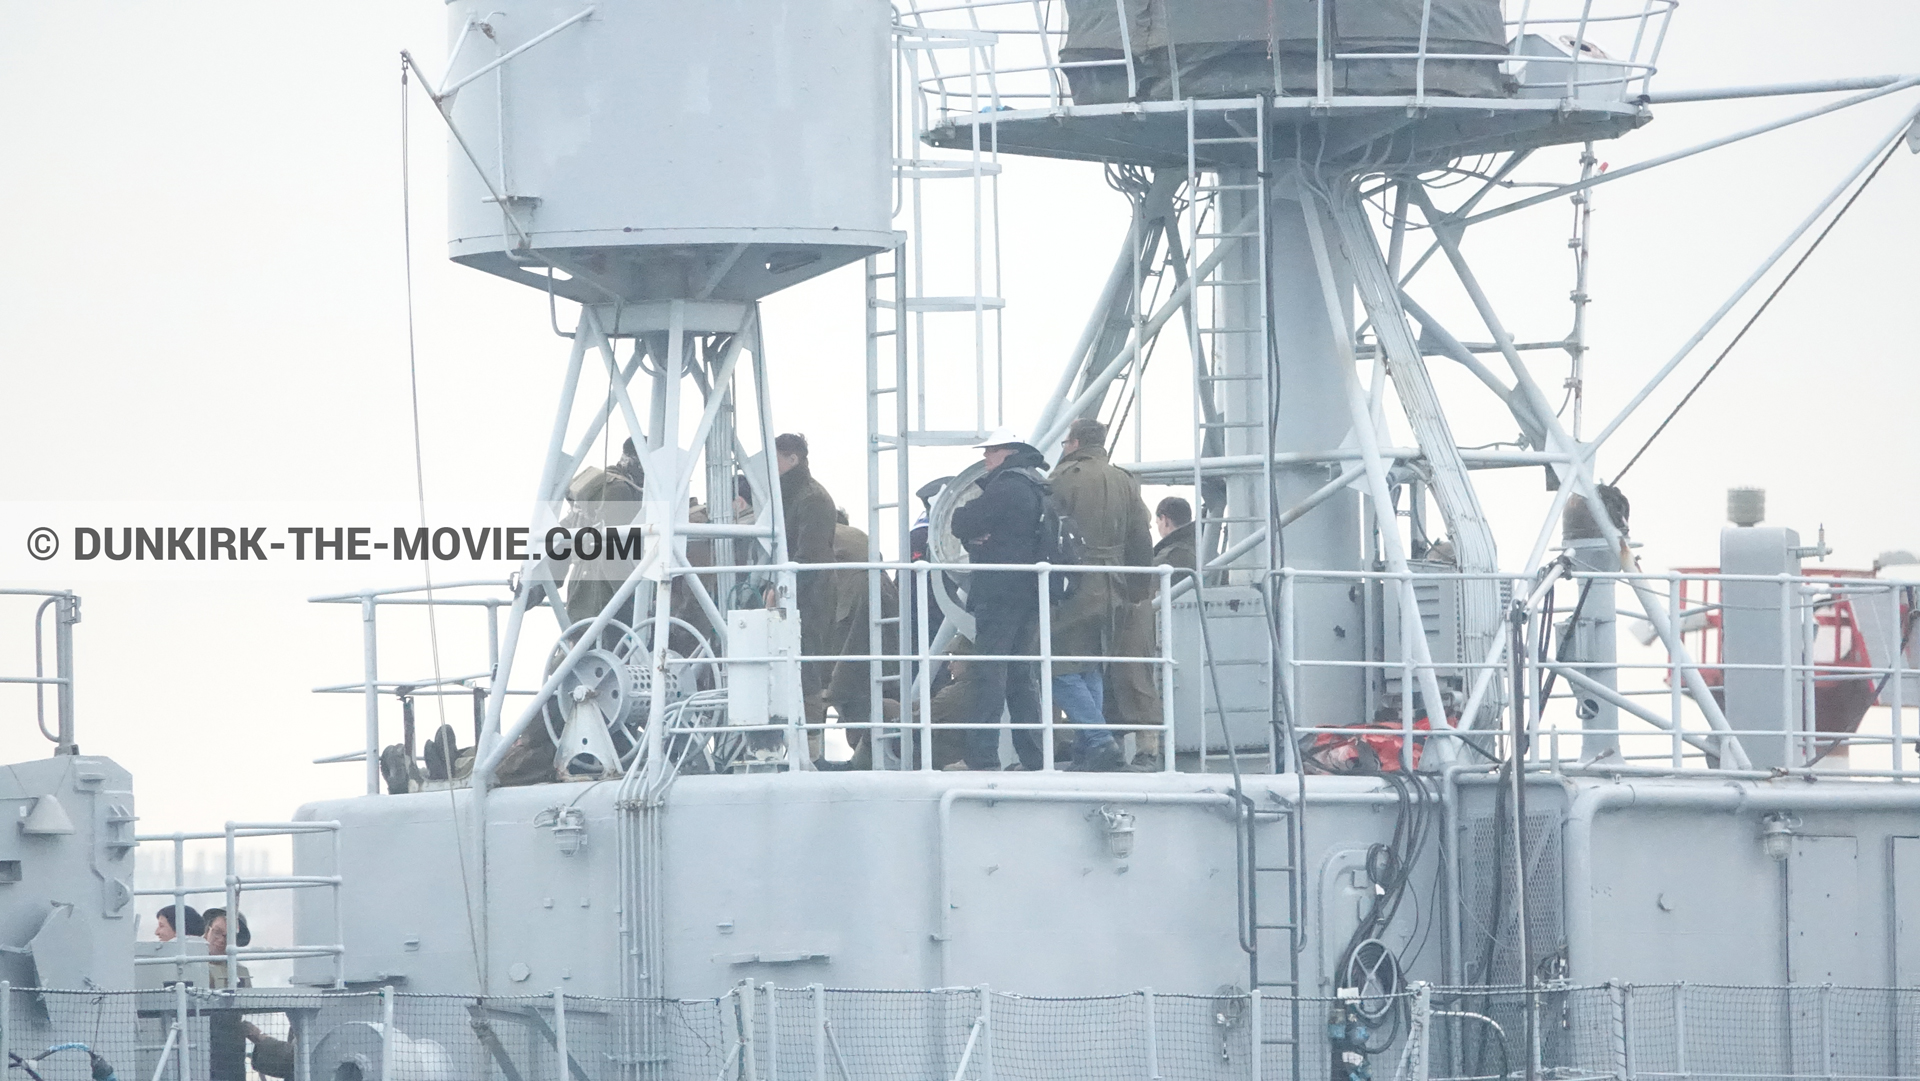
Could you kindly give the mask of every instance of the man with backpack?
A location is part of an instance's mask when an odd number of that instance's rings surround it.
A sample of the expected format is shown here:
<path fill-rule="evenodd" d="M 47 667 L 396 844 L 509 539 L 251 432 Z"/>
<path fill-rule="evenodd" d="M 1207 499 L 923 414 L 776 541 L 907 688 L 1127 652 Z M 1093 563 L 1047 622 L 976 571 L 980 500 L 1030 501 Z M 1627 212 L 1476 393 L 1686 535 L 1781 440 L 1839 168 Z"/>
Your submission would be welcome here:
<path fill-rule="evenodd" d="M 965 544 L 972 562 L 983 564 L 1037 564 L 1044 557 L 1043 522 L 1047 509 L 1044 456 L 1010 428 L 1003 427 L 978 446 L 990 471 L 977 482 L 981 493 L 952 513 L 951 531 Z M 974 651 L 981 656 L 1033 655 L 1038 649 L 1038 588 L 1035 575 L 1018 571 L 973 571 L 969 575 L 968 606 L 975 620 Z M 972 770 L 999 769 L 998 732 L 997 726 L 1003 706 L 1014 724 L 1039 725 L 1041 718 L 1035 661 L 973 661 L 975 686 L 966 722 L 982 726 L 966 731 L 965 766 Z M 1014 730 L 1013 743 L 1022 768 L 1038 771 L 1043 764 L 1040 731 L 1031 728 Z"/>
<path fill-rule="evenodd" d="M 1138 479 L 1111 463 L 1106 445 L 1107 425 L 1084 416 L 1073 421 L 1062 444 L 1062 456 L 1049 477 L 1049 494 L 1055 514 L 1070 517 L 1081 541 L 1080 565 L 1094 567 L 1147 566 L 1153 556 L 1146 511 Z M 1054 696 L 1070 723 L 1087 726 L 1074 739 L 1071 770 L 1113 772 L 1128 765 L 1122 748 L 1106 725 L 1108 713 L 1123 717 L 1141 712 L 1132 700 L 1139 697 L 1157 705 L 1150 665 L 1057 661 L 1053 667 Z M 1133 656 L 1124 645 L 1152 653 L 1151 636 L 1143 643 L 1127 640 L 1134 608 L 1145 600 L 1150 580 L 1142 575 L 1078 574 L 1071 594 L 1052 619 L 1052 645 L 1055 656 Z M 1153 733 L 1140 732 L 1142 752 L 1158 750 Z M 1118 694 L 1131 694 L 1123 703 L 1130 709 L 1109 709 L 1106 703 Z M 1144 683 L 1144 695 L 1135 689 Z"/>

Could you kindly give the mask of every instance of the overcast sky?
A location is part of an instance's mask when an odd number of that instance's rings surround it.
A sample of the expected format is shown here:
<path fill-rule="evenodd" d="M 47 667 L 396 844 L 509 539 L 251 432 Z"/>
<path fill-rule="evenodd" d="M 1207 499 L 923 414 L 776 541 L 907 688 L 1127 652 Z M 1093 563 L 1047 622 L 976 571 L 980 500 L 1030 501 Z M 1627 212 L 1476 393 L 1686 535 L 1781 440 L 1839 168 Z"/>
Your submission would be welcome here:
<path fill-rule="evenodd" d="M 414 488 L 401 247 L 398 60 L 405 46 L 439 71 L 445 10 L 426 0 L 344 0 L 321 7 L 199 0 L 172 3 L 0 1 L 0 200 L 10 257 L 0 267 L 0 501 L 410 501 Z M 1920 378 L 1912 329 L 1920 164 L 1903 151 L 1627 484 L 1647 567 L 1714 563 L 1726 486 L 1765 485 L 1772 522 L 1828 531 L 1836 565 L 1866 566 L 1882 549 L 1920 546 L 1912 483 Z M 86 597 L 78 663 L 81 744 L 134 770 L 145 829 L 286 816 L 303 800 L 358 791 L 359 767 L 307 765 L 314 757 L 359 747 L 359 703 L 308 691 L 358 677 L 360 638 L 353 610 L 307 605 L 306 596 L 365 580 L 348 575 L 295 581 L 58 581 Z M 1603 188 L 1596 201 L 1589 416 L 1608 417 L 1914 99 L 1908 93 Z M 416 311 L 426 487 L 432 500 L 519 501 L 533 488 L 565 354 L 538 293 L 444 262 L 443 144 L 432 111 L 415 101 L 413 173 Z M 1091 165 L 1011 161 L 1002 182 L 1009 423 L 1030 424 L 1121 241 L 1127 207 Z M 1913 70 L 1920 6 L 1893 0 L 1691 0 L 1674 17 L 1658 86 L 1717 86 Z M 863 505 L 861 275 L 850 267 L 765 305 L 779 427 L 808 432 L 822 479 L 856 515 Z M 1559 202 L 1485 228 L 1467 246 L 1516 334 L 1537 339 L 1565 332 L 1571 275 L 1564 243 L 1570 209 Z M 1659 107 L 1650 126 L 1599 151 L 1614 168 L 1806 106 L 1807 98 Z M 1482 478 L 1504 553 L 1520 559 L 1546 506 L 1537 471 Z M 1463 444 L 1511 438 L 1512 426 L 1471 379 L 1438 369 Z M 1609 476 L 1726 339 L 1717 335 L 1601 457 Z M 0 760 L 42 756 L 28 692 L 0 693 Z M 26 606 L 0 604 L 0 671 L 31 669 Z M 400 619 L 386 632 L 394 670 L 424 671 L 423 626 Z M 1437 273 L 1414 291 L 1455 325 L 1471 325 L 1457 292 Z M 447 617 L 442 653 L 479 656 L 478 624 Z M 14 586 L 33 583 L 12 535 L 0 564 Z M 1535 179 L 1569 176 L 1571 154 L 1540 154 Z M 1168 423 L 1167 447 L 1189 443 L 1192 429 Z M 1541 383 L 1558 384 L 1559 361 L 1541 360 Z"/>

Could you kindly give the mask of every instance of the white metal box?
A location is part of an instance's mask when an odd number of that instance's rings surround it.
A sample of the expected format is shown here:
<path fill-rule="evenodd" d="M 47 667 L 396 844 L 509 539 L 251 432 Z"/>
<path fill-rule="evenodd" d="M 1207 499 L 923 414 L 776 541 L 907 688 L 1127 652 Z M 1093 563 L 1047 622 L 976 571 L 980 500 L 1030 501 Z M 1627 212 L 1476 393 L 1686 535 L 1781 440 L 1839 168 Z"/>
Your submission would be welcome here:
<path fill-rule="evenodd" d="M 450 258 L 546 290 L 548 266 L 558 267 L 553 291 L 579 301 L 752 300 L 892 245 L 888 84 L 891 11 L 885 0 L 624 0 L 588 8 L 576 0 L 455 0 L 449 3 L 451 118 L 459 138 L 449 143 Z"/>

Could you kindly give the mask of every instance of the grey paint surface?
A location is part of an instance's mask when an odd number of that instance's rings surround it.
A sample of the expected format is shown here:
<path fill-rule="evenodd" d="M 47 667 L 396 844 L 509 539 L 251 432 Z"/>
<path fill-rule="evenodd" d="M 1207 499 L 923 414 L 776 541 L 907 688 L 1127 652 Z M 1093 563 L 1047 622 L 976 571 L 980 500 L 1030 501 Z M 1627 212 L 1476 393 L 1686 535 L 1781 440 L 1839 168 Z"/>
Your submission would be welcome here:
<path fill-rule="evenodd" d="M 136 905 L 132 894 L 134 811 L 131 776 L 111 760 L 100 756 L 61 756 L 10 765 L 0 772 L 0 811 L 9 823 L 0 829 L 0 860 L 12 863 L 0 880 L 0 946 L 16 948 L 0 954 L 0 977 L 18 986 L 132 988 Z M 73 829 L 70 833 L 31 833 L 36 801 L 51 797 Z"/>
<path fill-rule="evenodd" d="M 1890 878 L 1889 911 L 1893 941 L 1891 981 L 1894 985 L 1904 987 L 1920 986 L 1920 836 L 1891 837 L 1889 844 Z"/>

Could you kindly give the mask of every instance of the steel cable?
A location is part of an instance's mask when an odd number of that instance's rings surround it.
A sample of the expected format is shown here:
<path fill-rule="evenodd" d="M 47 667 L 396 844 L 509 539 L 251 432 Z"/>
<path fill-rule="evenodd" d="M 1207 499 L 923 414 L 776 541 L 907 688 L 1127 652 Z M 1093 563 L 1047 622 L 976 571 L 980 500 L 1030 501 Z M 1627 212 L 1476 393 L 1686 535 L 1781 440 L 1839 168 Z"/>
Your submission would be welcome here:
<path fill-rule="evenodd" d="M 1725 347 L 1612 480 L 1615 487 L 1667 428 L 1770 306 L 1877 177 L 1904 140 L 1895 140 L 1882 155 L 1872 171 L 1856 189 Z"/>

